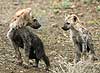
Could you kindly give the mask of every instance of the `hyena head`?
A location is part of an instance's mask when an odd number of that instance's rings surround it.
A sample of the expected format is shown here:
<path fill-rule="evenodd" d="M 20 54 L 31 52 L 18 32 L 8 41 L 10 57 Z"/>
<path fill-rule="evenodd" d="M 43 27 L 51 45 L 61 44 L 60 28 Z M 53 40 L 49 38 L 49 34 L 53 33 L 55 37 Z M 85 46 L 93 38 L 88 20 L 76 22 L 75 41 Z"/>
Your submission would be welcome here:
<path fill-rule="evenodd" d="M 29 17 L 30 16 L 27 24 L 26 25 L 31 27 L 35 29 L 37 29 L 41 27 L 40 23 L 38 21 L 35 17 L 32 16 L 32 11 L 30 11 Z M 31 10 L 30 8 L 27 8 L 27 10 Z M 26 20 L 28 18 L 27 16 Z"/>
<path fill-rule="evenodd" d="M 64 30 L 68 30 L 72 28 L 77 22 L 79 20 L 77 16 L 74 14 L 69 15 L 65 16 L 65 20 L 64 25 L 62 28 Z"/>
<path fill-rule="evenodd" d="M 41 26 L 37 19 L 33 17 L 32 18 L 32 22 L 28 22 L 27 25 L 28 26 L 33 27 L 31 28 L 37 29 L 41 27 Z"/>
<path fill-rule="evenodd" d="M 32 9 L 30 8 L 25 8 L 27 9 L 22 9 L 16 12 L 16 13 L 13 17 L 11 21 L 13 23 L 11 24 L 10 25 L 12 29 L 13 25 L 15 27 L 20 28 L 24 26 L 29 26 L 35 29 L 41 28 L 39 27 L 41 26 L 38 21 L 38 20 L 33 17 L 32 14 Z"/>

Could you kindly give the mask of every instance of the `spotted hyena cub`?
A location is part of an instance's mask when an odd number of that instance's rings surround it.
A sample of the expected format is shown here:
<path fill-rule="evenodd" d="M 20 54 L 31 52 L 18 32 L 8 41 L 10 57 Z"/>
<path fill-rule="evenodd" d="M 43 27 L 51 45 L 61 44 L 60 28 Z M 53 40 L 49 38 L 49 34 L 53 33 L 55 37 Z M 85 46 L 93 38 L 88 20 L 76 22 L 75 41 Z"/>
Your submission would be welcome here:
<path fill-rule="evenodd" d="M 38 64 L 41 59 L 45 62 L 46 66 L 46 69 L 47 71 L 50 65 L 49 58 L 46 56 L 43 43 L 39 37 L 33 33 L 33 31 L 29 28 L 27 27 L 30 27 L 34 29 L 37 29 L 41 27 L 41 26 L 37 19 L 34 18 L 31 14 L 32 11 L 31 8 L 25 8 L 27 9 L 22 9 L 16 12 L 16 13 L 12 19 L 12 20 L 9 26 L 9 31 L 7 33 L 7 37 L 15 50 L 16 55 L 15 55 L 17 60 L 16 61 L 18 65 L 22 65 L 26 68 L 29 68 L 30 66 L 29 60 L 35 59 L 36 64 L 35 67 L 38 67 Z M 21 49 L 23 48 L 25 52 L 24 55 L 25 55 L 24 62 L 23 61 L 21 54 L 20 48 Z"/>
<path fill-rule="evenodd" d="M 80 22 L 79 18 L 76 16 L 78 15 L 72 14 L 65 17 L 65 22 L 63 27 L 61 28 L 66 31 L 69 30 L 70 30 L 70 37 L 74 44 L 75 48 L 75 62 L 76 64 L 79 60 L 80 61 L 81 56 L 84 56 L 81 58 L 86 59 L 87 56 L 89 56 L 89 58 L 92 62 L 93 61 L 97 59 L 95 56 L 94 48 L 93 45 L 91 35 L 89 31 L 84 27 L 82 25 Z"/>

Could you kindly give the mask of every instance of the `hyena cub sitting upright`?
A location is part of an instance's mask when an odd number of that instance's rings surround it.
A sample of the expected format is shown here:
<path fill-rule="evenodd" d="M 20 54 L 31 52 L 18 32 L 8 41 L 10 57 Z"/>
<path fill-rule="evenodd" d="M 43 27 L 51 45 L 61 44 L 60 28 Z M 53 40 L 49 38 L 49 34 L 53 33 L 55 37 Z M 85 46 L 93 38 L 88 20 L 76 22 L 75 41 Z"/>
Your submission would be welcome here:
<path fill-rule="evenodd" d="M 36 63 L 36 66 L 34 67 L 38 67 L 38 64 L 41 59 L 45 62 L 47 71 L 50 65 L 49 58 L 46 56 L 43 43 L 39 37 L 33 33 L 33 31 L 27 27 L 30 27 L 34 29 L 37 29 L 41 27 L 41 26 L 37 19 L 36 19 L 32 16 L 31 15 L 31 10 L 32 12 L 31 8 L 25 8 L 27 9 L 18 10 L 20 11 L 16 12 L 15 16 L 13 18 L 11 23 L 10 24 L 8 33 L 7 31 L 7 36 L 8 38 L 15 50 L 16 55 L 15 55 L 17 59 L 17 64 L 22 65 L 24 65 L 25 68 L 29 68 L 30 66 L 29 60 L 31 59 L 35 59 Z M 20 49 L 23 48 L 25 52 L 24 55 L 25 53 L 24 63 L 21 56 L 21 53 L 19 49 Z"/>
<path fill-rule="evenodd" d="M 94 49 L 92 42 L 91 34 L 90 34 L 86 28 L 82 26 L 80 22 L 78 17 L 74 14 L 72 14 L 65 17 L 65 22 L 63 27 L 61 28 L 66 31 L 66 30 L 70 30 L 70 37 L 72 40 L 74 44 L 75 48 L 75 62 L 76 64 L 79 60 L 80 61 L 81 55 L 82 53 L 83 58 L 87 58 L 85 57 L 88 56 L 87 54 L 89 54 L 90 61 L 91 60 L 92 61 L 96 60 Z"/>

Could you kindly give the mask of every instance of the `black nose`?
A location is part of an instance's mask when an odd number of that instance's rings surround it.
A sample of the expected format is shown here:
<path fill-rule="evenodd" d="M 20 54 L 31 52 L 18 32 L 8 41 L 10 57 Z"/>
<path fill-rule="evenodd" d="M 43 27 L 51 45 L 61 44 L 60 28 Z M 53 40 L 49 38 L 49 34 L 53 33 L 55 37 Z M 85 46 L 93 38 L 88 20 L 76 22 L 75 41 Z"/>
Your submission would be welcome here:
<path fill-rule="evenodd" d="M 64 27 L 60 27 L 63 29 L 64 31 Z"/>
<path fill-rule="evenodd" d="M 41 27 L 41 25 L 39 24 L 35 25 L 30 26 L 35 29 L 37 29 Z"/>
<path fill-rule="evenodd" d="M 35 27 L 33 28 L 37 29 L 41 27 L 40 23 L 39 25 L 38 25 Z"/>
<path fill-rule="evenodd" d="M 62 27 L 63 30 L 68 30 L 64 27 Z"/>
<path fill-rule="evenodd" d="M 42 25 L 39 25 L 39 29 L 41 26 Z"/>

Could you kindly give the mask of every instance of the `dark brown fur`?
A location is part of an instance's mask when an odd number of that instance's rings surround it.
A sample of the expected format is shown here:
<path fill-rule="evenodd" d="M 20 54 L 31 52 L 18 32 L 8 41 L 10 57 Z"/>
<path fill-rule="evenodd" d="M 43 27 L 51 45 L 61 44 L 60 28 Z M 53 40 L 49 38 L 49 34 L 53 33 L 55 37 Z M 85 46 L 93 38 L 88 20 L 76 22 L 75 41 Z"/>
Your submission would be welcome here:
<path fill-rule="evenodd" d="M 22 64 L 23 62 L 21 57 L 21 53 L 19 49 L 20 48 L 24 48 L 25 52 L 25 65 L 24 63 L 25 67 L 28 67 L 29 65 L 29 59 L 35 59 L 36 61 L 36 67 L 38 67 L 39 60 L 42 59 L 43 59 L 44 63 L 45 62 L 47 70 L 50 65 L 49 59 L 48 58 L 45 53 L 43 44 L 39 37 L 33 33 L 29 28 L 28 30 L 28 26 L 24 26 L 18 29 L 14 28 L 12 28 L 12 29 L 8 31 L 7 36 L 11 42 L 15 50 L 16 55 L 18 64 Z M 27 25 L 31 26 L 32 28 L 37 29 L 41 26 L 40 25 L 36 19 L 35 20 L 34 18 L 33 23 L 28 23 Z"/>

